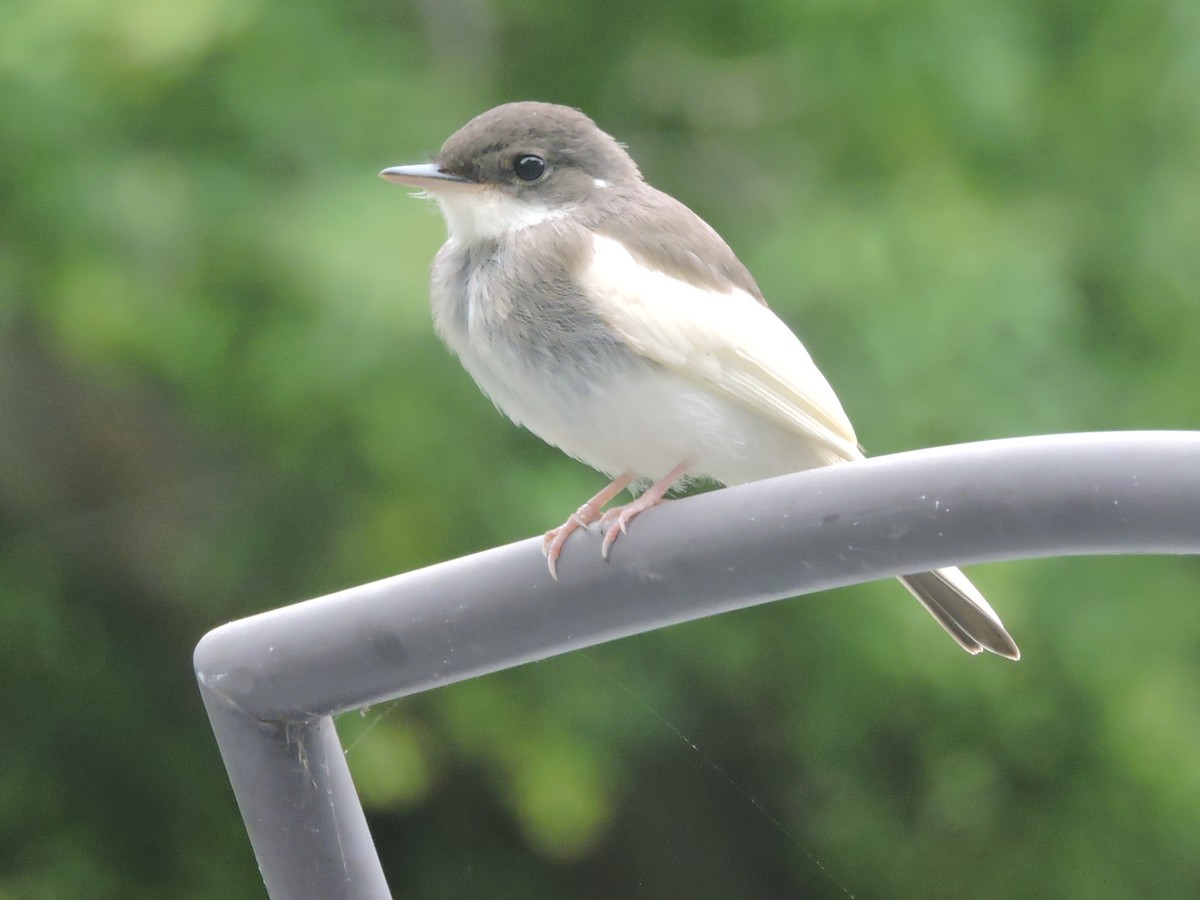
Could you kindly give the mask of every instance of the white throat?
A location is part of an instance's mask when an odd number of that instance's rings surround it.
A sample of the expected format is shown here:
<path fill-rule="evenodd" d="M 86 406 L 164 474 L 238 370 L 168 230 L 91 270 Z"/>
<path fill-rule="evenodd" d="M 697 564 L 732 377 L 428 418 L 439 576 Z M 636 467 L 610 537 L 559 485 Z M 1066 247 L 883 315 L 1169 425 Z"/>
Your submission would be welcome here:
<path fill-rule="evenodd" d="M 434 194 L 448 225 L 450 237 L 462 243 L 470 243 L 498 239 L 512 232 L 564 217 L 567 211 L 524 201 L 496 189 L 485 188 L 466 190 L 448 190 Z"/>

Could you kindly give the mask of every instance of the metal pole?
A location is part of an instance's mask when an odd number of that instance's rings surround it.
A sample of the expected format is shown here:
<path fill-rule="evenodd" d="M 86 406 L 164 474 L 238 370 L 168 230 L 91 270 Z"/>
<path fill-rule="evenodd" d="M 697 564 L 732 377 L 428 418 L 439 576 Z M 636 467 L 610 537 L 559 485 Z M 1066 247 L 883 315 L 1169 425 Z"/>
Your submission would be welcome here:
<path fill-rule="evenodd" d="M 552 581 L 535 538 L 230 623 L 207 634 L 195 650 L 199 683 L 271 900 L 347 898 L 379 900 L 390 896 L 332 722 L 334 714 L 663 626 L 814 591 L 955 564 L 1063 555 L 1200 552 L 1200 432 L 1092 434 L 1023 438 L 913 452 L 805 472 L 669 503 L 640 517 L 604 563 L 596 534 L 574 535 L 560 561 L 561 582 Z M 944 639 L 931 624 L 930 640 Z"/>

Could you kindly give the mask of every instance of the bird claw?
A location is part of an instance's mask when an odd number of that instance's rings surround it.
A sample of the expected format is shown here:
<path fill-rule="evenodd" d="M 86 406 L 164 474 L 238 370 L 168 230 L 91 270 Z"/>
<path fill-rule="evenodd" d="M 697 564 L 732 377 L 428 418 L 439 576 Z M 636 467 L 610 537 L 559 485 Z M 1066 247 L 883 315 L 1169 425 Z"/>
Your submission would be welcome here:
<path fill-rule="evenodd" d="M 577 529 L 590 530 L 590 525 L 601 518 L 600 511 L 592 500 L 582 506 L 559 527 L 544 534 L 542 550 L 547 559 L 549 571 L 554 580 L 558 582 L 557 561 L 567 540 Z"/>
<path fill-rule="evenodd" d="M 542 551 L 547 559 L 548 568 L 553 580 L 558 581 L 557 568 L 557 562 L 566 540 L 572 532 L 582 526 L 571 517 L 561 526 L 546 533 L 543 538 Z"/>
<path fill-rule="evenodd" d="M 602 546 L 602 558 L 608 561 L 611 548 L 618 537 L 628 533 L 627 526 L 632 519 L 646 509 L 657 504 L 658 500 L 648 503 L 643 503 L 640 498 L 630 503 L 608 510 L 600 519 L 600 528 L 606 532 Z"/>
<path fill-rule="evenodd" d="M 542 547 L 552 578 L 557 581 L 557 562 L 566 541 L 573 532 L 581 528 L 588 531 L 591 524 L 598 521 L 604 534 L 602 546 L 602 559 L 608 560 L 611 547 L 619 535 L 627 534 L 628 523 L 641 512 L 661 502 L 664 495 L 671 485 L 685 474 L 690 464 L 686 459 L 632 502 L 602 512 L 604 505 L 610 501 L 634 479 L 633 473 L 627 472 L 617 477 L 610 485 L 593 497 L 568 518 L 563 525 L 545 534 Z"/>
<path fill-rule="evenodd" d="M 605 535 L 602 545 L 602 558 L 607 561 L 609 558 L 611 547 L 620 534 L 626 534 L 627 530 L 622 522 L 609 528 Z"/>

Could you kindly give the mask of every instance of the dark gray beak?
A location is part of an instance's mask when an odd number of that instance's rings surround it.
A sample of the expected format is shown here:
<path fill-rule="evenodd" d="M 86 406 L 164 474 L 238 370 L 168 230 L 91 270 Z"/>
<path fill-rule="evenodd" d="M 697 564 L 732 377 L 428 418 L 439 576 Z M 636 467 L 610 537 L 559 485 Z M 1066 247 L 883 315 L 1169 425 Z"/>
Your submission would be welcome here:
<path fill-rule="evenodd" d="M 434 191 L 456 186 L 470 186 L 476 184 L 465 178 L 442 170 L 434 163 L 389 167 L 379 173 L 381 177 L 389 181 L 407 186 Z"/>

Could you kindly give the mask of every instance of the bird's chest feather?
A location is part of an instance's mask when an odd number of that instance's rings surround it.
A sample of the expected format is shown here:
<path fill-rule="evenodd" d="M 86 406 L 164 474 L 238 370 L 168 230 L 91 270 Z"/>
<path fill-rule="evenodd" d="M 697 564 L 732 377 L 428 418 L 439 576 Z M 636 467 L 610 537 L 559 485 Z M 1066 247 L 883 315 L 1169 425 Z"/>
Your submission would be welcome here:
<path fill-rule="evenodd" d="M 600 316 L 574 276 L 572 264 L 583 253 L 583 247 L 567 253 L 553 242 L 553 232 L 548 236 L 524 235 L 501 242 L 480 242 L 469 246 L 452 240 L 445 245 L 435 261 L 431 294 L 435 324 L 440 335 L 490 394 L 495 381 L 553 383 L 570 392 L 586 394 L 593 383 L 634 360 L 632 352 Z"/>
<path fill-rule="evenodd" d="M 508 416 L 538 432 L 546 430 L 547 420 L 568 424 L 585 420 L 597 395 L 633 368 L 646 366 L 601 318 L 574 276 L 573 266 L 585 248 L 564 248 L 553 233 L 468 245 L 452 240 L 443 247 L 434 263 L 431 288 L 434 322 L 439 334 L 480 386 Z"/>

